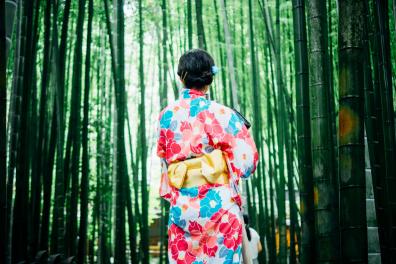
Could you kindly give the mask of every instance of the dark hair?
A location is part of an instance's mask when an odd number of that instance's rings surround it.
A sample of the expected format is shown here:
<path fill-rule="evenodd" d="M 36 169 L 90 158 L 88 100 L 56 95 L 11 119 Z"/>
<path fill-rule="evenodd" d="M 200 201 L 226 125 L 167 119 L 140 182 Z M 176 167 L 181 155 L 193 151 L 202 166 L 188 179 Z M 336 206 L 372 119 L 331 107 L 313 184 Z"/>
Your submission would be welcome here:
<path fill-rule="evenodd" d="M 184 83 L 187 88 L 195 88 L 200 89 L 205 86 L 211 84 L 213 80 L 212 66 L 214 66 L 214 61 L 212 57 L 205 50 L 199 49 L 192 49 L 183 54 L 180 58 L 179 61 L 177 73 Z"/>
<path fill-rule="evenodd" d="M 251 239 L 251 235 L 249 227 L 249 216 L 247 214 L 243 214 L 243 215 L 245 226 L 246 231 L 249 242 Z"/>

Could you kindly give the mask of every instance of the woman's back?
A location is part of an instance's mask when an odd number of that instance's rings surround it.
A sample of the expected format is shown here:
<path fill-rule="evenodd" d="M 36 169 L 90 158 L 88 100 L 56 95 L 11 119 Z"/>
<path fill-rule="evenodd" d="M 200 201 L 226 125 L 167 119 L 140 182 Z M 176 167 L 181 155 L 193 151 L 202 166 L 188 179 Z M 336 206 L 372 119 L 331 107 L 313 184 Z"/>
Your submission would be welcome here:
<path fill-rule="evenodd" d="M 243 121 L 232 109 L 213 101 L 207 99 L 205 93 L 197 90 L 184 88 L 180 94 L 180 98 L 161 111 L 159 118 L 157 150 L 157 154 L 163 159 L 163 167 L 173 162 L 199 156 L 203 154 L 212 152 L 215 149 L 221 149 L 227 156 L 230 172 L 235 180 L 234 184 L 238 184 L 239 178 L 243 178 L 247 177 L 255 170 L 258 158 L 256 147 L 254 142 L 246 128 Z M 170 186 L 166 178 L 161 181 L 160 193 L 162 197 L 167 198 L 171 190 Z M 239 199 L 234 189 L 235 199 Z"/>
<path fill-rule="evenodd" d="M 238 185 L 240 177 L 248 177 L 255 170 L 258 159 L 258 155 L 255 144 L 242 120 L 232 109 L 207 99 L 205 93 L 209 86 L 204 89 L 192 89 L 184 88 L 180 94 L 180 98 L 162 110 L 159 116 L 157 150 L 157 154 L 161 158 L 162 172 L 160 188 L 160 196 L 170 202 L 168 229 L 168 254 L 170 263 L 239 263 L 241 259 L 242 238 L 241 202 Z M 205 155 L 209 156 L 213 154 L 215 149 L 220 150 L 222 162 L 227 169 L 222 172 L 227 179 L 221 183 L 207 181 L 203 184 L 185 187 L 182 182 L 176 188 L 173 180 L 173 169 L 168 173 L 168 167 L 182 163 L 185 169 L 182 180 L 187 177 L 188 169 L 184 160 Z M 191 69 L 187 67 L 177 73 L 185 83 L 194 82 L 211 84 L 200 77 L 194 77 Z M 199 50 L 192 54 L 199 59 L 204 59 L 205 55 Z M 204 173 L 200 171 L 191 177 L 203 177 Z M 199 65 L 200 61 L 193 63 L 190 58 L 186 64 Z M 207 66 L 212 67 L 213 61 L 208 61 Z M 201 76 L 207 76 L 206 70 L 202 72 Z M 186 81 L 186 76 L 191 79 Z"/>

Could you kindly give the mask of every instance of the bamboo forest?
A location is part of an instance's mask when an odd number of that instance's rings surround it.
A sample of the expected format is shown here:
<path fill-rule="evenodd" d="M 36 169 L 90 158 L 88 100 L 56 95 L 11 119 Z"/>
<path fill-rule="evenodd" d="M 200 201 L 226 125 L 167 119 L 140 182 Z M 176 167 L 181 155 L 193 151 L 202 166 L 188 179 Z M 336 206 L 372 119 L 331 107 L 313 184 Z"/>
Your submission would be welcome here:
<path fill-rule="evenodd" d="M 258 263 L 396 263 L 396 4 L 396 0 L 83 0 L 0 0 L 0 263 L 118 263 L 169 263 L 167 226 L 170 204 L 159 196 L 161 172 L 160 160 L 156 154 L 156 135 L 158 114 L 167 104 L 176 100 L 183 86 L 177 73 L 178 59 L 189 49 L 201 48 L 211 54 L 219 71 L 210 87 L 210 99 L 239 110 L 252 125 L 250 130 L 260 156 L 257 171 L 240 183 L 251 227 L 259 234 L 263 250 L 258 254 Z M 184 260 L 176 263 L 201 263 Z"/>

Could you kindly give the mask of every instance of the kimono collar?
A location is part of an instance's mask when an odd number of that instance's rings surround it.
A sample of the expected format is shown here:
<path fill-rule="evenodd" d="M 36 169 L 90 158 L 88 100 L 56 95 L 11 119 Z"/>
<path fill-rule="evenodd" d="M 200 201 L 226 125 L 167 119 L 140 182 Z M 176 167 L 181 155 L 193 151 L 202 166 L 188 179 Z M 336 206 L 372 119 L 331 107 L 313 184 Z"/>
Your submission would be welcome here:
<path fill-rule="evenodd" d="M 191 99 L 199 97 L 208 97 L 208 94 L 206 94 L 203 92 L 198 90 L 186 88 L 183 88 L 181 91 L 180 96 L 181 94 L 181 98 L 186 99 Z"/>

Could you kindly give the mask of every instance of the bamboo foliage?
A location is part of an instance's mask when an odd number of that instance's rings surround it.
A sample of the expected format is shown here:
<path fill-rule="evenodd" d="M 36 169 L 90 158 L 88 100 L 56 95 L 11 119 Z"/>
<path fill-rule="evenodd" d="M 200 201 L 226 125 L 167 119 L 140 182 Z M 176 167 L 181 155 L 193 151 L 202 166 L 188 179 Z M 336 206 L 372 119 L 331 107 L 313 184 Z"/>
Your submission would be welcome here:
<path fill-rule="evenodd" d="M 160 89 L 159 93 L 160 99 L 160 107 L 161 109 L 165 108 L 168 102 L 167 95 L 167 85 L 168 81 L 167 76 L 168 69 L 167 52 L 168 33 L 167 28 L 167 0 L 162 0 L 162 6 L 161 4 L 162 12 L 162 63 L 163 67 L 159 71 L 159 85 Z M 168 240 L 166 235 L 167 231 L 167 220 L 169 216 L 169 204 L 163 200 L 161 203 L 161 236 L 160 253 L 159 260 L 160 264 L 165 263 L 169 263 L 166 261 L 167 257 Z M 188 21 L 189 25 L 191 25 L 191 21 Z M 189 4 L 191 5 L 191 0 L 189 0 Z"/>
<path fill-rule="evenodd" d="M 117 0 L 115 9 L 116 15 L 116 27 L 117 37 L 112 40 L 116 42 L 116 48 L 117 52 L 113 55 L 116 59 L 116 75 L 115 88 L 116 110 L 116 133 L 117 137 L 116 150 L 115 198 L 115 238 L 114 236 L 115 243 L 114 248 L 115 254 L 115 261 L 121 264 L 126 263 L 126 257 L 124 253 L 126 249 L 125 226 L 125 186 L 125 178 L 128 177 L 126 169 L 125 146 L 124 132 L 126 104 L 125 99 L 125 75 L 124 52 L 124 16 L 123 12 L 124 0 Z"/>
<path fill-rule="evenodd" d="M 70 160 L 67 155 L 64 159 L 70 161 L 65 163 L 65 170 L 67 167 L 70 174 L 65 174 L 66 191 L 68 189 L 70 183 L 71 193 L 69 200 L 68 199 L 69 212 L 66 223 L 66 233 L 71 234 L 66 241 L 66 254 L 75 256 L 77 247 L 76 242 L 74 239 L 77 235 L 77 218 L 79 175 L 79 160 L 81 148 L 81 133 L 80 135 L 81 119 L 80 111 L 81 105 L 82 59 L 83 27 L 85 15 L 85 0 L 80 0 L 79 2 L 76 29 L 76 33 L 73 69 L 71 99 L 71 107 L 69 119 L 70 126 L 69 127 L 66 145 L 72 148 Z"/>
<path fill-rule="evenodd" d="M 309 23 L 311 27 L 308 27 L 310 48 L 309 53 L 310 68 L 309 69 L 311 124 L 312 140 L 311 138 L 313 179 L 314 197 L 315 222 L 316 230 L 315 234 L 316 250 L 316 263 L 329 262 L 337 262 L 339 258 L 338 255 L 339 240 L 338 235 L 338 218 L 336 210 L 337 205 L 336 192 L 336 170 L 333 166 L 332 159 L 333 137 L 331 133 L 331 121 L 329 101 L 330 95 L 328 77 L 328 54 L 327 21 L 326 2 L 313 0 L 308 2 Z"/>
<path fill-rule="evenodd" d="M 51 47 L 54 55 L 53 56 L 51 66 L 51 72 L 53 72 L 55 77 L 54 86 L 55 90 L 54 115 L 56 118 L 52 125 L 56 130 L 56 158 L 57 156 L 55 187 L 55 203 L 53 215 L 51 239 L 51 251 L 64 253 L 64 240 L 61 238 L 64 231 L 64 208 L 65 198 L 64 187 L 63 152 L 63 145 L 64 141 L 63 130 L 64 127 L 63 122 L 64 118 L 63 111 L 63 85 L 61 84 L 62 76 L 61 70 L 59 69 L 58 65 L 62 65 L 62 60 L 59 55 L 58 44 L 56 40 L 58 38 L 57 23 L 56 18 L 58 13 L 58 9 L 56 5 L 52 5 L 53 9 L 53 19 L 52 23 L 53 25 L 52 42 Z"/>
<path fill-rule="evenodd" d="M 139 110 L 140 116 L 139 123 L 139 135 L 140 153 L 139 161 L 140 165 L 141 185 L 141 194 L 142 214 L 142 222 L 140 232 L 142 240 L 141 244 L 142 252 L 142 264 L 149 264 L 149 243 L 148 238 L 149 234 L 148 219 L 148 206 L 143 206 L 148 204 L 149 200 L 147 184 L 147 153 L 146 132 L 145 117 L 146 119 L 145 106 L 145 88 L 143 56 L 144 51 L 143 36 L 144 38 L 143 23 L 143 1 L 139 0 L 139 79 L 140 97 Z"/>
<path fill-rule="evenodd" d="M 383 139 L 381 139 L 384 145 L 384 168 L 386 201 L 388 201 L 386 230 L 387 238 L 387 247 L 385 250 L 385 260 L 391 262 L 396 259 L 396 243 L 393 238 L 396 224 L 396 219 L 394 214 L 395 210 L 395 203 L 396 199 L 395 195 L 392 191 L 394 188 L 396 183 L 395 178 L 395 165 L 392 161 L 396 159 L 395 148 L 395 132 L 394 109 L 392 101 L 393 96 L 392 83 L 391 64 L 389 58 L 390 54 L 388 12 L 388 2 L 374 1 L 373 11 L 375 14 L 374 16 L 376 20 L 375 25 L 377 32 L 376 41 L 376 45 L 378 49 L 378 77 L 378 88 L 381 89 L 376 91 L 380 98 Z"/>
<path fill-rule="evenodd" d="M 228 68 L 230 72 L 231 85 L 232 105 L 234 108 L 239 109 L 239 105 L 237 93 L 237 83 L 235 74 L 234 63 L 234 59 L 231 44 L 231 39 L 226 10 L 224 0 L 220 0 L 219 3 L 223 21 L 224 34 L 226 43 L 227 57 L 227 62 Z"/>
<path fill-rule="evenodd" d="M 249 1 L 249 34 L 250 52 L 250 56 L 252 80 L 252 92 L 253 98 L 252 102 L 253 110 L 253 117 L 256 122 L 254 126 L 253 135 L 257 144 L 258 151 L 262 154 L 263 148 L 261 142 L 262 136 L 261 132 L 262 128 L 262 121 L 261 108 L 260 91 L 257 61 L 256 56 L 256 50 L 254 38 L 253 14 L 253 10 L 252 1 Z M 253 185 L 257 188 L 257 192 L 260 196 L 263 192 L 262 193 L 263 186 L 263 182 L 261 179 L 264 168 L 264 161 L 265 160 L 261 159 L 261 163 L 258 167 L 258 174 L 254 180 Z M 264 210 L 265 200 L 259 198 L 258 205 L 258 217 L 257 222 L 262 223 L 267 223 L 267 216 Z M 261 237 L 265 237 L 265 225 L 260 225 L 258 231 L 261 235 Z M 265 262 L 265 255 L 261 255 L 260 260 Z M 256 221 L 253 218 L 253 225 Z M 265 180 L 264 185 L 265 187 Z"/>
<path fill-rule="evenodd" d="M 22 18 L 21 20 L 22 9 L 22 5 L 18 3 L 17 10 L 17 19 L 16 33 L 15 31 L 16 38 L 13 73 L 12 91 L 9 111 L 7 136 L 8 144 L 8 158 L 7 169 L 6 202 L 6 241 L 8 241 L 11 237 L 12 232 L 10 231 L 11 227 L 12 204 L 14 180 L 16 161 L 16 148 L 19 122 L 20 100 L 21 85 L 20 85 L 22 78 L 20 78 L 21 74 L 21 67 L 23 66 L 23 62 L 21 54 L 21 47 L 22 43 L 21 34 Z M 9 242 L 6 251 L 6 257 L 8 263 L 11 253 L 11 246 Z M 6 106 L 6 104 L 2 104 L 2 106 Z M 5 96 L 4 100 L 6 100 Z"/>
<path fill-rule="evenodd" d="M 79 263 L 84 263 L 86 254 L 87 242 L 87 233 L 88 211 L 88 203 L 89 181 L 89 165 L 88 134 L 89 106 L 90 79 L 91 57 L 92 26 L 93 14 L 93 0 L 88 0 L 88 21 L 87 40 L 86 45 L 85 76 L 83 105 L 84 109 L 83 108 L 84 117 L 83 115 L 82 134 L 82 168 L 80 188 L 81 212 L 81 220 L 79 228 L 79 235 L 80 239 L 78 245 L 78 253 L 77 258 Z"/>
<path fill-rule="evenodd" d="M 381 251 L 381 257 L 385 262 L 389 256 L 388 251 L 389 246 L 388 233 L 388 220 L 389 206 L 387 198 L 388 194 L 385 181 L 385 158 L 383 133 L 382 118 L 382 111 L 379 87 L 380 83 L 379 72 L 379 49 L 378 36 L 373 33 L 378 31 L 378 24 L 374 22 L 376 20 L 375 16 L 376 12 L 372 5 L 374 2 L 365 4 L 366 19 L 367 41 L 366 59 L 369 63 L 371 58 L 373 64 L 367 63 L 365 74 L 365 85 L 366 87 L 365 102 L 366 115 L 371 118 L 366 121 L 366 126 L 370 156 L 370 162 L 372 167 L 373 179 L 373 186 L 375 198 L 376 219 L 378 224 L 378 229 Z"/>
<path fill-rule="evenodd" d="M 293 16 L 295 51 L 296 88 L 297 129 L 298 147 L 299 154 L 300 182 L 300 206 L 302 233 L 301 242 L 302 250 L 300 258 L 302 263 L 315 263 L 315 245 L 314 241 L 315 235 L 314 209 L 313 200 L 312 156 L 311 153 L 311 130 L 310 123 L 309 86 L 307 40 L 307 36 L 305 18 L 305 1 L 293 1 L 293 7 L 294 9 Z"/>
<path fill-rule="evenodd" d="M 4 176 L 0 180 L 0 190 L 1 194 L 0 201 L 1 212 L 0 221 L 1 230 L 0 231 L 0 261 L 5 262 L 6 260 L 6 254 L 5 254 L 7 246 L 6 242 L 7 232 L 7 198 L 6 177 L 5 177 L 7 168 L 6 164 L 7 162 L 7 156 L 6 154 L 7 150 L 6 143 L 3 139 L 0 144 L 0 174 Z M 7 128 L 6 123 L 6 118 L 7 112 L 6 105 L 7 97 L 6 76 L 5 74 L 7 66 L 6 65 L 6 57 L 4 52 L 1 52 L 0 57 L 0 124 L 0 137 L 5 140 L 6 136 L 6 132 Z M 0 50 L 4 51 L 6 49 L 6 45 L 5 10 L 5 4 L 3 1 L 0 5 L 0 15 L 3 20 L 0 25 Z"/>
<path fill-rule="evenodd" d="M 180 1 L 69 0 L 61 1 L 29 1 L 7 0 L 0 4 L 0 61 L 0 262 L 8 264 L 53 259 L 83 263 L 168 263 L 167 222 L 171 205 L 158 197 L 159 165 L 155 155 L 155 121 L 160 110 L 178 98 L 180 85 L 176 72 L 178 57 L 187 50 L 197 48 L 207 49 L 220 69 L 210 88 L 211 99 L 237 109 L 252 123 L 252 133 L 259 151 L 259 165 L 254 175 L 242 183 L 251 225 L 258 233 L 264 250 L 258 254 L 258 263 L 320 263 L 369 262 L 375 258 L 370 253 L 377 247 L 376 258 L 385 263 L 393 263 L 395 258 L 395 161 L 394 76 L 396 43 L 394 37 L 396 1 L 303 0 L 215 1 L 192 0 Z M 366 210 L 364 201 L 372 195 L 365 191 L 365 177 L 369 183 L 372 176 L 374 200 Z M 363 147 L 367 147 L 367 168 L 364 176 Z M 363 124 L 368 142 L 363 142 Z"/>
<path fill-rule="evenodd" d="M 43 62 L 44 64 L 42 72 L 41 93 L 40 104 L 38 112 L 39 116 L 39 125 L 36 152 L 39 153 L 44 152 L 45 154 L 43 158 L 41 155 L 37 157 L 37 177 L 39 177 L 39 181 L 52 183 L 52 174 L 45 168 L 45 164 L 48 162 L 52 171 L 54 162 L 53 162 L 54 144 L 50 144 L 50 148 L 48 147 L 50 139 L 48 137 L 54 138 L 54 130 L 51 129 L 51 135 L 45 136 L 45 130 L 50 129 L 48 122 L 46 122 L 47 110 L 46 110 L 50 101 L 46 99 L 47 95 L 51 94 L 49 87 L 50 52 L 51 48 L 50 36 L 51 32 L 51 12 L 52 6 L 50 1 L 47 1 L 45 7 L 45 17 L 44 21 L 45 25 L 44 38 L 44 55 Z M 48 247 L 48 243 L 50 208 L 50 201 L 52 184 L 43 185 L 43 198 L 44 200 L 41 219 L 37 215 L 36 225 L 39 225 L 40 221 L 43 223 L 43 227 L 40 233 L 41 238 L 39 248 L 44 249 Z M 37 199 L 36 203 L 40 203 L 40 199 Z M 39 215 L 39 209 L 35 212 Z M 51 151 L 50 155 L 47 151 Z"/>
<path fill-rule="evenodd" d="M 341 259 L 346 263 L 358 262 L 363 263 L 367 263 L 368 254 L 367 247 L 367 225 L 365 208 L 366 204 L 365 197 L 366 193 L 364 164 L 365 160 L 364 155 L 364 101 L 363 97 L 364 77 L 364 65 L 359 62 L 360 58 L 364 56 L 363 44 L 364 16 L 364 5 L 363 1 L 339 1 L 340 14 L 339 27 L 339 134 L 339 171 L 340 179 L 339 183 L 340 203 L 340 235 Z"/>
<path fill-rule="evenodd" d="M 2 11 L 3 12 L 2 16 L 4 20 L 3 22 L 2 20 L 2 37 L 5 41 L 5 49 L 2 49 L 3 51 L 5 50 L 5 59 L 7 60 L 9 50 L 12 43 L 12 35 L 15 22 L 14 23 L 18 5 L 20 1 L 16 0 L 8 0 L 3 2 Z M 5 68 L 4 71 L 5 73 Z"/>
<path fill-rule="evenodd" d="M 195 0 L 196 20 L 198 43 L 198 47 L 205 49 L 207 48 L 207 44 L 206 41 L 204 28 L 203 23 L 204 23 L 203 18 L 202 11 L 203 13 L 203 5 L 202 0 Z"/>
<path fill-rule="evenodd" d="M 34 25 L 34 11 L 36 6 L 34 1 L 32 1 L 27 4 L 23 10 L 23 22 L 26 26 L 22 27 L 21 35 L 25 40 L 22 46 L 21 54 L 24 54 L 25 60 L 23 71 L 24 76 L 21 89 L 22 91 L 21 103 L 20 130 L 20 139 L 17 145 L 16 167 L 15 196 L 13 212 L 12 251 L 12 256 L 16 261 L 26 259 L 28 256 L 27 246 L 28 228 L 29 223 L 24 215 L 28 210 L 28 204 L 29 164 L 29 157 L 28 152 L 23 150 L 28 146 L 29 139 L 28 126 L 29 107 L 31 103 L 30 93 L 32 88 L 33 55 L 30 51 L 33 39 Z"/>

